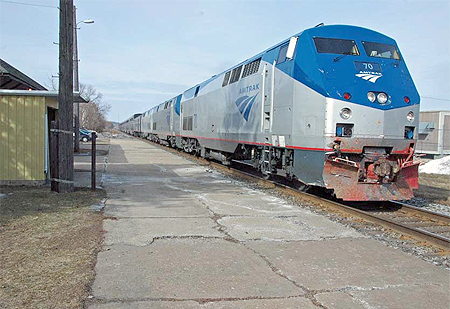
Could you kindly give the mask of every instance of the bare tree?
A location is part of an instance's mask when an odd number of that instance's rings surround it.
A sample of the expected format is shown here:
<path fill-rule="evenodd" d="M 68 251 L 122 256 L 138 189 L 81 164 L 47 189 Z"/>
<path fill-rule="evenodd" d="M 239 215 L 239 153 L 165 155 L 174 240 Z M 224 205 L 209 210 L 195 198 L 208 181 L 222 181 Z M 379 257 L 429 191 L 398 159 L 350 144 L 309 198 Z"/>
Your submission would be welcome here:
<path fill-rule="evenodd" d="M 102 132 L 107 124 L 106 116 L 110 110 L 111 106 L 107 103 L 102 101 L 102 93 L 98 92 L 94 86 L 88 84 L 84 84 L 80 83 L 80 95 L 90 103 L 80 103 L 80 128 L 85 128 L 90 130 L 94 130 L 98 132 Z M 50 86 L 46 84 L 46 86 L 54 91 L 58 91 L 58 80 L 50 76 L 48 78 Z"/>
<path fill-rule="evenodd" d="M 58 87 L 59 87 L 58 83 L 58 79 L 57 77 L 52 75 L 48 75 L 47 78 L 47 82 L 44 82 L 44 86 L 49 89 L 53 91 L 58 91 Z"/>
<path fill-rule="evenodd" d="M 80 128 L 84 128 L 101 132 L 104 130 L 106 122 L 107 122 L 106 117 L 109 111 L 110 111 L 111 105 L 105 102 L 102 102 L 102 93 L 98 92 L 96 88 L 91 85 L 80 84 L 80 95 L 90 103 L 80 103 Z"/>

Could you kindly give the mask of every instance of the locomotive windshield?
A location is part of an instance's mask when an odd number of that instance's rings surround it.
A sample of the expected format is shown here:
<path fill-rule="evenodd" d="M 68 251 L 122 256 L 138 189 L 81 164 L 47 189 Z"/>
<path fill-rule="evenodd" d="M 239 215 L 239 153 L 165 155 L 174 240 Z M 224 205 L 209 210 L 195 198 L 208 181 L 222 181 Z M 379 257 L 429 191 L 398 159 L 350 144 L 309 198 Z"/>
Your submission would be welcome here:
<path fill-rule="evenodd" d="M 397 49 L 394 45 L 390 45 L 386 44 L 371 42 L 366 42 L 362 41 L 363 45 L 366 52 L 367 56 L 374 57 L 378 57 L 392 59 L 400 60 L 401 59 Z"/>
<path fill-rule="evenodd" d="M 318 53 L 329 53 L 333 54 L 354 55 L 358 55 L 360 54 L 355 41 L 351 40 L 342 39 L 326 38 L 322 38 L 314 37 L 314 42 Z"/>

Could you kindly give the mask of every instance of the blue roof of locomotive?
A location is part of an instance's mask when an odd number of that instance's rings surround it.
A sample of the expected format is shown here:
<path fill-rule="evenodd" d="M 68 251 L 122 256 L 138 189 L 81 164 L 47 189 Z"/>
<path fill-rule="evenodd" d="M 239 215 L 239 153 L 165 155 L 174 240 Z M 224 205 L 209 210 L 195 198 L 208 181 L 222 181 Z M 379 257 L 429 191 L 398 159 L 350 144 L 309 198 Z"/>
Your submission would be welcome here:
<path fill-rule="evenodd" d="M 343 100 L 343 95 L 346 91 L 352 95 L 350 102 L 385 110 L 407 106 L 403 97 L 408 96 L 411 100 L 410 105 L 419 104 L 420 98 L 400 51 L 395 40 L 378 32 L 369 29 L 353 26 L 333 25 L 307 29 L 300 34 L 296 50 L 295 60 L 290 63 L 290 68 L 284 67 L 284 71 L 295 79 L 327 97 Z M 359 50 L 359 55 L 343 55 L 323 53 L 316 53 L 313 37 L 336 38 L 354 40 Z M 362 41 L 395 45 L 400 56 L 400 60 L 367 56 Z M 377 92 L 386 92 L 390 97 L 389 104 L 381 105 L 368 101 L 367 96 L 368 91 Z M 368 63 L 380 65 L 381 72 L 363 71 L 357 67 L 357 63 Z M 360 73 L 377 74 L 381 76 L 373 82 L 364 79 L 355 75 Z M 336 57 L 341 58 L 335 62 Z"/>
<path fill-rule="evenodd" d="M 287 61 L 278 65 L 277 68 L 324 96 L 342 100 L 344 92 L 348 92 L 352 95 L 350 102 L 385 110 L 409 105 L 403 101 L 404 96 L 408 96 L 411 100 L 410 104 L 419 104 L 420 98 L 395 40 L 381 33 L 361 27 L 345 25 L 330 25 L 307 29 L 295 35 L 298 39 L 293 61 Z M 356 56 L 348 54 L 337 61 L 333 60 L 340 55 L 336 54 L 316 53 L 313 37 L 335 38 L 355 40 L 360 54 Z M 253 56 L 199 84 L 200 89 L 226 72 L 261 57 L 263 61 L 270 63 L 277 59 L 280 46 L 289 42 L 290 37 Z M 400 56 L 401 60 L 372 57 L 367 56 L 361 41 L 382 43 L 396 46 Z M 361 72 L 356 67 L 355 62 L 378 63 L 382 70 L 382 75 L 374 84 L 355 75 Z M 367 96 L 368 91 L 387 93 L 390 97 L 389 104 L 381 105 L 368 101 Z"/>

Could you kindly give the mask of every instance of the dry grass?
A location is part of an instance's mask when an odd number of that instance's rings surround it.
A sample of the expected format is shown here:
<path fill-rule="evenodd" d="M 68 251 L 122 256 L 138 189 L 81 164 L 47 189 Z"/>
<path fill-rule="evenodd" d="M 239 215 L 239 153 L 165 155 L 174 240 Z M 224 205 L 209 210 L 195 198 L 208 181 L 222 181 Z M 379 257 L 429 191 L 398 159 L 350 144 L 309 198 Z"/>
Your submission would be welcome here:
<path fill-rule="evenodd" d="M 427 199 L 440 204 L 448 205 L 450 206 L 450 175 L 430 174 L 420 174 L 419 179 L 419 189 L 414 191 L 415 196 Z"/>
<path fill-rule="evenodd" d="M 98 191 L 94 194 L 87 190 L 82 190 L 71 193 L 63 194 L 52 193 L 49 188 L 0 188 L 0 192 L 8 196 L 0 199 L 0 275 L 0 308 L 81 308 L 89 292 L 89 287 L 93 280 L 96 255 L 101 244 L 103 230 L 102 225 L 102 214 L 93 212 L 89 209 L 90 205 L 98 203 L 104 196 L 104 192 Z"/>

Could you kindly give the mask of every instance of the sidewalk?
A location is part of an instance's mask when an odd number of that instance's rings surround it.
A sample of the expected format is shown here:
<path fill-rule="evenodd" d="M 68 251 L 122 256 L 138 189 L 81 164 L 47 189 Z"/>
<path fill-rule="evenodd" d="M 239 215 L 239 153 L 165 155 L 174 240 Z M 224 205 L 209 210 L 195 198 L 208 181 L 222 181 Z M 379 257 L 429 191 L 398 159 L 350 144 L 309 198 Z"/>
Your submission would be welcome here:
<path fill-rule="evenodd" d="M 98 255 L 92 301 L 88 308 L 319 308 L 323 306 L 330 308 L 449 308 L 449 271 L 443 269 L 365 237 L 355 231 L 302 208 L 291 205 L 280 199 L 246 187 L 241 184 L 138 139 L 111 139 L 111 146 L 103 179 L 108 198 L 105 209 L 104 228 L 106 232 L 103 250 Z"/>

